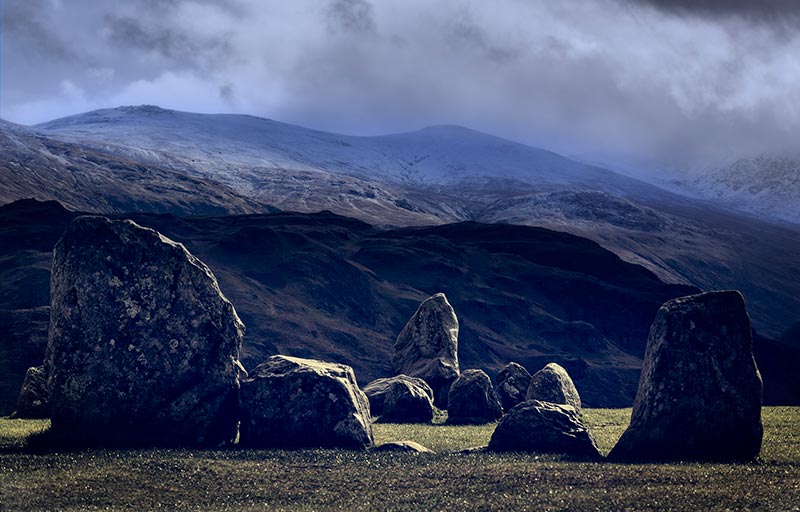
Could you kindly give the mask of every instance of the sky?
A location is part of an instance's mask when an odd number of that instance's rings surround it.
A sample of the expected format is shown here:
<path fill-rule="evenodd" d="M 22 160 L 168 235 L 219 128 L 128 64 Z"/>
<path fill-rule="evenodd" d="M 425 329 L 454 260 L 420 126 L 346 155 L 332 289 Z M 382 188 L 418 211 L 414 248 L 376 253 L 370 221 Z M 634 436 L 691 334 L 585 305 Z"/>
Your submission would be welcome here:
<path fill-rule="evenodd" d="M 126 105 L 151 104 L 184 111 L 246 113 L 328 131 L 364 135 L 409 131 L 436 124 L 457 124 L 592 161 L 652 169 L 676 169 L 710 165 L 720 160 L 764 153 L 794 153 L 800 121 L 800 2 L 792 0 L 472 0 L 0 0 L 2 19 L 0 67 L 0 117 L 25 125 L 95 109 Z"/>

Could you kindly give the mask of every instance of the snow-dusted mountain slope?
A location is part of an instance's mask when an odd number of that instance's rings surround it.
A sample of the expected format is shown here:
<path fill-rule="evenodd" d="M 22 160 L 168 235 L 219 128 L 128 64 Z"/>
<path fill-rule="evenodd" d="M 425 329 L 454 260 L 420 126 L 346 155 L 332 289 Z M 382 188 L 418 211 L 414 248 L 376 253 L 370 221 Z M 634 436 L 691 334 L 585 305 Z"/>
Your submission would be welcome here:
<path fill-rule="evenodd" d="M 259 175 L 278 169 L 306 172 L 323 171 L 403 185 L 443 186 L 486 177 L 518 181 L 544 187 L 599 188 L 627 193 L 647 185 L 605 169 L 582 164 L 548 151 L 520 144 L 458 126 L 436 126 L 409 133 L 368 137 L 349 136 L 316 131 L 253 116 L 195 114 L 166 110 L 152 105 L 99 110 L 40 124 L 36 128 L 47 133 L 109 149 L 155 163 L 167 163 L 172 166 L 213 176 L 243 190 L 258 190 L 261 185 Z"/>
<path fill-rule="evenodd" d="M 752 158 L 742 158 L 728 165 L 714 167 L 697 173 L 685 183 L 689 190 L 701 197 L 712 199 L 733 208 L 750 212 L 761 216 L 800 224 L 800 158 L 763 156 Z"/>
<path fill-rule="evenodd" d="M 128 158 L 123 155 L 100 151 L 85 145 L 67 142 L 45 136 L 29 128 L 2 121 L 0 125 L 0 204 L 24 198 L 34 198 L 42 200 L 57 200 L 68 207 L 101 213 L 108 213 L 132 210 L 165 213 L 188 214 L 209 214 L 246 213 L 272 211 L 268 206 L 246 197 L 223 184 Z"/>

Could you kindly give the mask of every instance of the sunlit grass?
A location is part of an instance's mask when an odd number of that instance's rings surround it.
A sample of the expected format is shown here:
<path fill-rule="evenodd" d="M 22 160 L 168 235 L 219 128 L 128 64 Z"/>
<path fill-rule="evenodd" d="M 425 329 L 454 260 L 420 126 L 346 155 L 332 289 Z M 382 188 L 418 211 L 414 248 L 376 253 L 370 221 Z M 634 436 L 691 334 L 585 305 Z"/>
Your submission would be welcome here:
<path fill-rule="evenodd" d="M 430 455 L 322 450 L 91 450 L 51 453 L 31 453 L 19 449 L 27 435 L 47 427 L 47 421 L 0 420 L 0 494 L 0 510 L 98 509 L 269 510 L 291 509 L 338 510 L 463 510 L 484 509 L 543 510 L 661 510 L 665 509 L 716 510 L 764 509 L 791 510 L 800 502 L 800 407 L 764 408 L 765 435 L 760 461 L 750 464 L 625 464 L 570 462 L 557 457 L 528 454 L 458 454 L 453 452 L 488 443 L 495 425 L 469 426 L 375 424 L 376 442 L 411 439 L 441 453 Z M 608 452 L 627 424 L 631 410 L 584 410 L 584 419 L 604 453 Z"/>

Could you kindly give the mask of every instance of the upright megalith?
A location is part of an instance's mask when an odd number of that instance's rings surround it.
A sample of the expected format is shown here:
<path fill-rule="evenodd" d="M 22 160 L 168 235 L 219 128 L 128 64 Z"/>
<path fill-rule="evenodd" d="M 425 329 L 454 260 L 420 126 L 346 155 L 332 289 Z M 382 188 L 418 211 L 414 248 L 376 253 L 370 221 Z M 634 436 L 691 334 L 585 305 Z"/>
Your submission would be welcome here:
<path fill-rule="evenodd" d="M 51 283 L 51 316 L 45 366 L 50 391 L 51 437 L 78 445 L 155 446 L 214 446 L 236 439 L 240 364 L 238 360 L 244 328 L 230 302 L 223 295 L 212 272 L 180 244 L 130 221 L 87 216 L 74 219 L 54 249 Z"/>
<path fill-rule="evenodd" d="M 642 372 L 629 426 L 608 457 L 619 460 L 669 461 L 674 460 L 711 461 L 749 461 L 759 454 L 762 437 L 761 408 L 762 381 L 754 360 L 750 322 L 742 295 L 736 291 L 717 291 L 675 299 L 666 303 L 659 309 L 649 335 Z"/>
<path fill-rule="evenodd" d="M 580 411 L 581 407 L 581 401 L 577 390 L 571 378 L 566 370 L 561 366 L 556 363 L 549 363 L 531 377 L 525 400 L 537 400 L 551 403 L 569 405 Z"/>
<path fill-rule="evenodd" d="M 16 408 L 12 415 L 13 418 L 26 419 L 39 419 L 49 417 L 48 402 L 47 377 L 43 366 L 31 367 L 27 370 L 18 398 Z"/>
<path fill-rule="evenodd" d="M 502 407 L 489 377 L 482 369 L 469 369 L 464 371 L 452 385 L 449 394 L 448 417 L 448 423 L 455 424 L 483 424 L 495 421 L 501 417 L 503 413 Z"/>
<path fill-rule="evenodd" d="M 526 395 L 531 381 L 531 375 L 524 367 L 519 364 L 514 362 L 510 362 L 496 375 L 496 391 L 504 410 L 508 410 L 526 399 Z"/>
<path fill-rule="evenodd" d="M 242 383 L 241 394 L 241 405 L 242 411 L 240 445 L 244 447 L 267 447 L 290 448 L 315 447 L 336 447 L 354 449 L 366 448 L 374 444 L 368 398 L 358 387 L 352 368 L 345 365 L 286 356 L 276 355 L 256 367 Z"/>
<path fill-rule="evenodd" d="M 443 293 L 438 293 L 423 301 L 415 313 L 398 336 L 393 347 L 393 367 L 396 374 L 402 374 L 422 378 L 430 385 L 434 393 L 434 401 L 438 407 L 446 407 L 449 388 L 459 375 L 459 366 L 457 353 L 459 324 L 455 312 Z"/>

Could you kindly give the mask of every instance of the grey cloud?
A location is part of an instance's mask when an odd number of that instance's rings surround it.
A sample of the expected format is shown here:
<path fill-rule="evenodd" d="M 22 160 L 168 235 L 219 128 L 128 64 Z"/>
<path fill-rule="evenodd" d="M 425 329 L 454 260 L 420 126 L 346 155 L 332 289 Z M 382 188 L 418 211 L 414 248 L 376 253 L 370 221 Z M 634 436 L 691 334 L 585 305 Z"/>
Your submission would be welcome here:
<path fill-rule="evenodd" d="M 156 53 L 169 60 L 176 68 L 191 67 L 205 70 L 230 57 L 233 50 L 225 36 L 218 36 L 198 37 L 160 23 L 150 19 L 145 22 L 129 16 L 120 17 L 112 16 L 106 16 L 104 26 L 108 30 L 110 42 L 124 47 Z M 163 2 L 167 0 L 157 0 Z"/>
<path fill-rule="evenodd" d="M 360 33 L 370 33 L 374 32 L 376 28 L 373 16 L 373 6 L 368 0 L 334 0 L 327 9 L 328 23 L 329 30 L 336 32 L 340 31 Z"/>
<path fill-rule="evenodd" d="M 732 152 L 755 152 L 794 147 L 800 119 L 800 36 L 786 29 L 780 38 L 765 28 L 765 16 L 734 0 L 726 10 L 712 2 L 666 2 L 662 0 L 498 0 L 491 2 L 440 0 L 434 10 L 428 0 L 333 0 L 322 4 L 316 0 L 135 0 L 120 2 L 72 0 L 6 0 L 5 9 L 34 23 L 37 38 L 18 30 L 3 30 L 3 110 L 20 122 L 35 122 L 79 111 L 125 103 L 148 103 L 194 111 L 237 111 L 332 131 L 368 134 L 413 130 L 429 124 L 455 123 L 562 152 L 673 165 L 691 165 Z"/>

